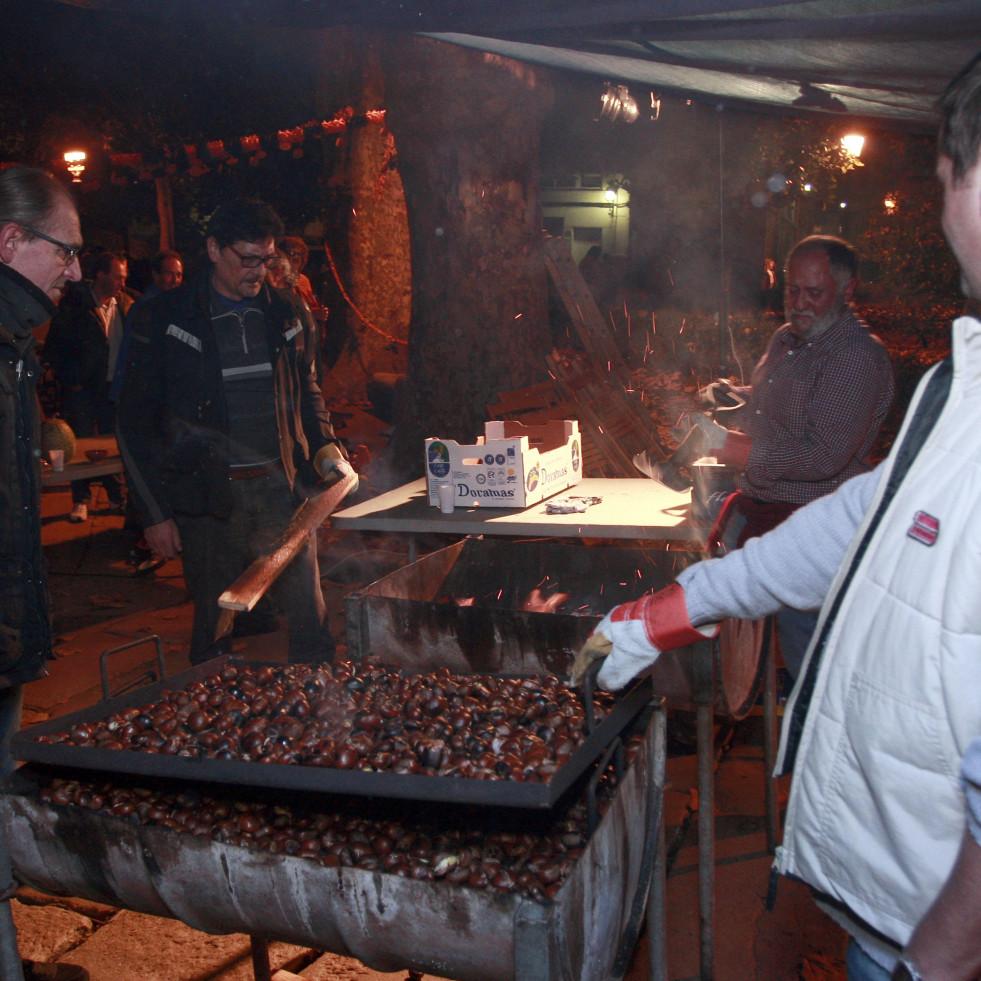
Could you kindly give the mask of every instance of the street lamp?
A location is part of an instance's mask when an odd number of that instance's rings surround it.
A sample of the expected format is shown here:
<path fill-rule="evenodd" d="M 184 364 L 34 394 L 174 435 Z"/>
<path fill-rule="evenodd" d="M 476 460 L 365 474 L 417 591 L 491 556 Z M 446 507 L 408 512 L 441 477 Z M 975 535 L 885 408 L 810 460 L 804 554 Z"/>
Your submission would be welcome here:
<path fill-rule="evenodd" d="M 853 132 L 842 137 L 840 143 L 843 149 L 855 158 L 860 158 L 864 145 L 865 140 L 864 136 Z"/>
<path fill-rule="evenodd" d="M 64 160 L 68 171 L 72 176 L 73 183 L 81 183 L 81 176 L 85 169 L 86 153 L 80 150 L 69 151 L 64 153 Z"/>

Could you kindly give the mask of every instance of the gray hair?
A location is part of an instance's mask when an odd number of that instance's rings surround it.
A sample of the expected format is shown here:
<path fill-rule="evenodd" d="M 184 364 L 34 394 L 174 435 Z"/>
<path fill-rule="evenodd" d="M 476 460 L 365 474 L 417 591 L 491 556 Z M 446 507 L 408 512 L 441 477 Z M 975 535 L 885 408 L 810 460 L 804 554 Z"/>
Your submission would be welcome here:
<path fill-rule="evenodd" d="M 859 256 L 852 245 L 839 237 L 828 235 L 811 235 L 799 241 L 789 252 L 785 264 L 786 269 L 797 254 L 809 252 L 821 252 L 827 257 L 832 277 L 838 285 L 839 291 L 843 289 L 851 279 L 857 278 L 859 267 Z"/>

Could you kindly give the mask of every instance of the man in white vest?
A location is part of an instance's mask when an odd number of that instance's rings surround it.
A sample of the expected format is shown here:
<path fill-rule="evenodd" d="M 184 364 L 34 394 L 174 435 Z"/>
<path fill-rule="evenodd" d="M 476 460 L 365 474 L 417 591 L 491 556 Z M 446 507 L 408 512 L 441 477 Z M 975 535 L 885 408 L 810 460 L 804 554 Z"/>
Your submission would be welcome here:
<path fill-rule="evenodd" d="M 810 883 L 818 903 L 849 932 L 848 981 L 907 979 L 970 981 L 981 976 L 981 601 L 981 356 L 981 54 L 951 82 L 939 104 L 942 119 L 937 174 L 944 188 L 943 228 L 960 266 L 968 307 L 952 328 L 952 355 L 930 370 L 919 386 L 890 456 L 877 470 L 854 477 L 836 491 L 799 510 L 772 531 L 722 558 L 691 566 L 668 588 L 616 608 L 601 622 L 575 662 L 574 678 L 579 681 L 593 660 L 606 656 L 597 678 L 603 687 L 617 689 L 650 667 L 662 651 L 711 634 L 722 616 L 755 618 L 786 607 L 822 610 L 785 714 L 777 768 L 794 773 L 777 871 Z"/>

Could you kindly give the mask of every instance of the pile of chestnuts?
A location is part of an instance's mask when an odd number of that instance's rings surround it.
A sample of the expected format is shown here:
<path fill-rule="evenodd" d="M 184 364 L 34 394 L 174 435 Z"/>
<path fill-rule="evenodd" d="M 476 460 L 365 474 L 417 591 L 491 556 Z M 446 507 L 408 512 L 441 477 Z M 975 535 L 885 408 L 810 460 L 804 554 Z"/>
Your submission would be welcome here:
<path fill-rule="evenodd" d="M 452 809 L 399 802 L 397 808 L 360 799 L 328 814 L 317 809 L 229 797 L 188 789 L 134 787 L 112 781 L 85 781 L 54 776 L 41 786 L 40 799 L 47 804 L 85 808 L 138 825 L 160 827 L 218 842 L 311 860 L 327 867 L 347 867 L 508 894 L 517 893 L 542 902 L 553 899 L 587 843 L 587 807 L 581 799 L 528 825 L 489 816 L 475 808 Z M 599 781 L 596 799 L 601 814 L 616 791 L 616 778 L 611 768 Z M 642 739 L 636 735 L 625 743 L 625 759 L 631 761 Z"/>
<path fill-rule="evenodd" d="M 215 673 L 175 691 L 165 691 L 155 703 L 126 708 L 96 723 L 78 723 L 66 731 L 38 738 L 44 742 L 110 750 L 124 750 L 202 758 L 478 779 L 548 782 L 586 738 L 581 695 L 555 677 L 506 678 L 490 675 L 457 675 L 444 668 L 422 674 L 402 674 L 370 658 L 358 663 L 265 665 L 224 663 Z M 594 698 L 595 719 L 599 722 L 612 705 L 613 696 L 598 691 Z"/>

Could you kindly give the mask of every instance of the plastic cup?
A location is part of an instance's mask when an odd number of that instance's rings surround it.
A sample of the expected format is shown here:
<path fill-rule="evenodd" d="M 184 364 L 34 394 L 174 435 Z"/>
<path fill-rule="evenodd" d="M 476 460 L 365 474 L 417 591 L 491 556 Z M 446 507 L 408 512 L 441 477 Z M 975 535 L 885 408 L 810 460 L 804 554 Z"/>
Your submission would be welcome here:
<path fill-rule="evenodd" d="M 64 470 L 64 451 L 61 449 L 50 449 L 48 452 L 49 461 L 53 471 L 60 472 Z"/>
<path fill-rule="evenodd" d="M 455 505 L 455 486 L 451 483 L 444 483 L 439 485 L 437 489 L 440 509 L 441 513 L 448 514 L 453 512 Z"/>

